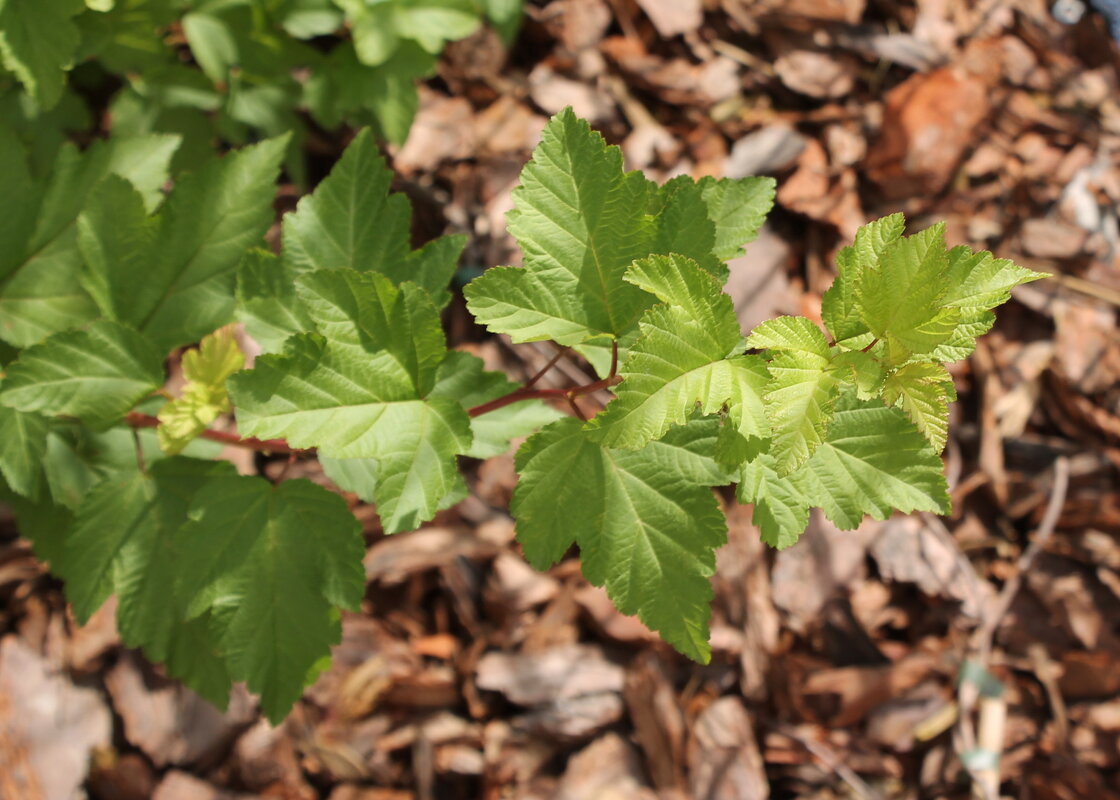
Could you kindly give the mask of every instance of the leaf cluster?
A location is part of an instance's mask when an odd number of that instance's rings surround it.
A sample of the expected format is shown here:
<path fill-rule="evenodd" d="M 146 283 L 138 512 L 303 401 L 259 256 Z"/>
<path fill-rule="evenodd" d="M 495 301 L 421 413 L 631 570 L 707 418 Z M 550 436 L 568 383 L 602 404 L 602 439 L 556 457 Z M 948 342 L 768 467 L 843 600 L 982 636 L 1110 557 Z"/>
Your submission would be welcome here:
<path fill-rule="evenodd" d="M 108 110 L 116 134 L 174 133 L 183 139 L 173 169 L 195 168 L 209 154 L 214 138 L 237 144 L 291 132 L 287 168 L 298 184 L 303 182 L 302 149 L 306 129 L 300 111 L 324 128 L 369 125 L 394 143 L 404 141 L 418 106 L 415 80 L 432 75 L 444 44 L 470 36 L 487 19 L 509 40 L 520 22 L 521 0 L 199 0 L 4 0 L 0 7 L 0 106 L 24 122 L 26 141 L 49 137 L 38 145 L 45 148 L 62 142 L 62 129 L 79 130 L 89 127 L 89 114 L 79 94 L 69 87 L 66 73 L 81 66 L 84 86 L 124 84 L 112 97 Z"/>
<path fill-rule="evenodd" d="M 364 588 L 361 533 L 341 497 L 305 480 L 270 483 L 207 460 L 235 409 L 237 435 L 316 455 L 334 485 L 375 504 L 386 534 L 416 528 L 466 495 L 459 459 L 494 457 L 523 436 L 511 509 L 526 558 L 543 570 L 578 545 L 586 577 L 689 657 L 707 661 L 710 579 L 727 526 L 713 487 L 733 485 L 769 544 L 784 548 L 797 540 L 815 506 L 843 529 L 897 510 L 949 511 L 941 460 L 954 386 L 944 363 L 968 354 L 1014 286 L 1043 276 L 987 254 L 946 247 L 940 225 L 906 237 L 901 214 L 867 225 L 838 257 L 836 282 L 823 299 L 822 326 L 802 316 L 771 319 L 744 335 L 724 286 L 730 261 L 755 237 L 773 201 L 774 181 L 675 178 L 661 186 L 623 167 L 621 153 L 567 110 L 550 121 L 516 191 L 509 225 L 523 252 L 523 264 L 491 268 L 464 289 L 467 306 L 481 324 L 518 342 L 549 340 L 584 356 L 599 379 L 568 391 L 519 387 L 466 352 L 449 347 L 440 318 L 466 237 L 450 235 L 413 249 L 408 199 L 389 192 L 390 175 L 368 130 L 357 136 L 327 178 L 281 221 L 279 253 L 260 249 L 286 141 L 275 138 L 207 162 L 161 194 L 177 139 L 157 134 L 108 140 L 82 152 L 64 146 L 45 171 L 11 131 L 0 153 L 0 175 L 27 192 L 0 215 L 0 335 L 6 345 L 0 395 L 0 476 L 23 528 L 62 580 L 81 620 L 115 592 L 122 636 L 208 697 L 220 702 L 231 680 L 246 680 L 273 719 L 280 719 L 325 662 L 339 634 L 339 608 L 357 608 Z M 227 324 L 237 318 L 261 350 L 249 368 Z M 181 358 L 183 384 L 169 393 L 164 357 L 196 342 Z M 394 17 L 397 34 L 378 28 L 378 53 L 400 47 L 408 19 Z M 611 389 L 614 399 L 587 420 L 591 389 Z M 565 400 L 574 417 L 541 401 Z"/>

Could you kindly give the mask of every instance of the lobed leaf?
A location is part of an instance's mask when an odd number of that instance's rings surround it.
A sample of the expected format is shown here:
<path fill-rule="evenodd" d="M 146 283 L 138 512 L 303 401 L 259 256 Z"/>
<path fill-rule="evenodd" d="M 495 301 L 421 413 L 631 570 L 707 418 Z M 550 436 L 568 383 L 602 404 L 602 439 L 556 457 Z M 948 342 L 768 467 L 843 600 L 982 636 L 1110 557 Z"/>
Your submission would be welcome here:
<path fill-rule="evenodd" d="M 627 280 L 665 302 L 645 312 L 640 324 L 641 336 L 632 347 L 620 371 L 623 380 L 615 399 L 591 425 L 603 447 L 639 448 L 660 437 L 672 426 L 683 424 L 698 406 L 702 414 L 711 414 L 731 405 L 739 434 L 746 439 L 766 439 L 770 433 L 762 407 L 761 392 L 769 377 L 761 358 L 735 355 L 744 345 L 730 297 L 722 293 L 719 282 L 692 260 L 677 256 L 656 256 L 637 261 L 628 271 Z"/>
<path fill-rule="evenodd" d="M 229 326 L 203 338 L 198 349 L 187 350 L 182 359 L 182 372 L 187 381 L 180 397 L 166 404 L 157 415 L 160 422 L 158 430 L 161 447 L 168 454 L 177 454 L 199 435 L 217 418 L 231 409 L 225 382 L 230 376 L 244 367 L 244 357 Z"/>
<path fill-rule="evenodd" d="M 883 390 L 883 399 L 889 405 L 898 405 L 927 439 L 937 454 L 943 450 L 948 437 L 948 404 L 957 398 L 952 379 L 945 367 L 939 363 L 915 363 L 903 366 L 887 377 Z"/>
<path fill-rule="evenodd" d="M 179 555 L 179 588 L 187 602 L 188 617 L 209 614 L 208 634 L 217 645 L 233 679 L 242 680 L 261 697 L 262 710 L 277 725 L 318 672 L 327 666 L 331 646 L 340 641 L 341 629 L 336 605 L 357 611 L 364 591 L 365 576 L 361 561 L 365 549 L 360 528 L 342 498 L 306 480 L 292 480 L 273 486 L 260 477 L 217 478 L 202 486 L 188 511 L 189 521 L 175 533 L 174 544 Z"/>
<path fill-rule="evenodd" d="M 322 455 L 334 458 L 366 458 L 378 461 L 375 495 L 383 525 L 388 532 L 410 529 L 433 516 L 444 499 L 463 490 L 455 456 L 470 449 L 470 421 L 459 402 L 432 394 L 438 368 L 447 355 L 437 311 L 423 291 L 409 283 L 398 289 L 379 274 L 323 269 L 302 277 L 297 284 L 300 297 L 319 333 L 291 336 L 282 354 L 258 357 L 253 370 L 232 376 L 229 385 L 242 435 L 285 439 L 296 448 L 318 448 Z"/>
<path fill-rule="evenodd" d="M 761 528 L 764 541 L 779 548 L 795 543 L 806 525 L 809 506 L 819 506 L 840 529 L 854 529 L 866 515 L 885 520 L 894 509 L 906 512 L 917 510 L 947 513 L 951 507 L 941 461 L 926 440 L 898 410 L 887 408 L 877 401 L 854 403 L 847 401 L 834 414 L 826 438 L 802 467 L 792 473 L 782 474 L 773 456 L 763 456 L 741 468 L 738 492 L 739 500 L 756 504 L 755 521 Z"/>
<path fill-rule="evenodd" d="M 804 464 L 824 440 L 837 396 L 839 379 L 831 368 L 831 349 L 819 328 L 806 318 L 785 316 L 766 321 L 753 330 L 747 341 L 748 346 L 771 350 L 775 353 L 768 365 L 770 380 L 765 386 L 763 398 L 772 433 L 771 453 L 774 457 L 774 465 L 779 474 L 786 475 Z"/>
<path fill-rule="evenodd" d="M 76 417 L 94 428 L 106 427 L 117 421 L 141 399 L 163 384 L 162 358 L 145 337 L 128 327 L 103 319 L 86 329 L 56 334 L 41 344 L 24 350 L 17 361 L 8 368 L 7 376 L 0 390 L 0 404 L 27 412 Z"/>
<path fill-rule="evenodd" d="M 709 660 L 708 622 L 712 592 L 709 580 L 715 569 L 714 550 L 726 541 L 726 523 L 710 487 L 727 481 L 727 476 L 710 457 L 719 426 L 716 420 L 701 420 L 673 430 L 665 438 L 637 451 L 604 448 L 583 430 L 579 420 L 568 418 L 552 423 L 526 441 L 515 457 L 520 478 L 510 509 L 517 520 L 518 537 L 530 562 L 540 570 L 557 561 L 574 542 L 580 545 L 585 577 L 603 587 L 622 613 L 635 614 L 681 652 L 704 663 Z"/>
<path fill-rule="evenodd" d="M 83 258 L 78 245 L 76 219 L 86 206 L 100 201 L 90 198 L 92 189 L 108 175 L 118 175 L 136 187 L 146 203 L 153 202 L 166 178 L 168 163 L 180 140 L 175 136 L 155 135 L 118 138 L 96 142 L 83 152 L 68 144 L 59 151 L 43 190 L 29 192 L 18 199 L 29 207 L 15 216 L 26 224 L 0 227 L 5 237 L 0 257 L 0 338 L 17 346 L 29 346 L 57 332 L 88 323 L 97 316 L 97 307 L 83 287 L 87 280 L 82 275 Z M 20 170 L 7 155 L 4 160 L 15 175 L 18 189 Z"/>

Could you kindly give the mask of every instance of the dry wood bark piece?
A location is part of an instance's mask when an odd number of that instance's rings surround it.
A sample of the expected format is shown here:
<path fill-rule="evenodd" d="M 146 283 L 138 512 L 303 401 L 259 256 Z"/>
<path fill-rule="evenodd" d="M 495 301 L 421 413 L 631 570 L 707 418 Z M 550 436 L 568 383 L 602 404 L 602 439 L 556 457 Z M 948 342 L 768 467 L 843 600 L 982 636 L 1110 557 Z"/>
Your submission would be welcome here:
<path fill-rule="evenodd" d="M 489 559 L 497 550 L 491 543 L 481 540 L 468 531 L 442 527 L 426 527 L 416 531 L 398 534 L 379 541 L 369 550 L 363 562 L 366 569 L 367 579 L 378 581 L 384 585 L 391 586 L 402 583 L 415 573 L 435 569 L 453 562 L 460 557 L 472 560 Z"/>
<path fill-rule="evenodd" d="M 569 645 L 534 654 L 512 654 L 497 652 L 488 653 L 479 660 L 476 671 L 476 678 L 479 688 L 501 692 L 511 702 L 524 706 L 531 706 L 605 692 L 621 693 L 626 675 L 621 667 L 605 658 L 599 648 L 583 645 Z"/>
<path fill-rule="evenodd" d="M 22 800 L 68 800 L 76 795 L 87 774 L 90 754 L 95 748 L 107 748 L 111 742 L 112 729 L 111 716 L 97 691 L 74 686 L 18 636 L 9 635 L 0 639 L 0 797 Z"/>
<path fill-rule="evenodd" d="M 709 800 L 765 800 L 771 795 L 763 760 L 754 733 L 751 719 L 741 700 L 731 696 L 720 698 L 701 713 L 694 724 L 688 751 L 688 761 L 690 772 L 689 786 L 693 797 Z"/>
<path fill-rule="evenodd" d="M 654 786 L 660 790 L 684 788 L 684 746 L 685 722 L 674 691 L 660 661 L 652 651 L 646 651 L 637 657 L 627 672 L 624 694 L 629 715 L 635 730 L 634 736 L 646 757 L 646 764 Z"/>
<path fill-rule="evenodd" d="M 608 733 L 593 742 L 572 758 L 553 796 L 553 800 L 655 800 L 656 796 L 645 784 L 635 749 L 617 734 Z"/>
<path fill-rule="evenodd" d="M 152 800 L 252 800 L 254 795 L 222 790 L 183 771 L 173 770 L 166 775 L 152 795 Z"/>
<path fill-rule="evenodd" d="M 229 710 L 224 713 L 179 683 L 154 674 L 133 651 L 127 651 L 105 677 L 106 686 L 117 712 L 123 719 L 125 738 L 147 754 L 157 766 L 205 763 L 221 755 L 242 728 L 250 723 L 256 715 L 254 704 L 243 687 L 236 687 L 231 694 Z"/>

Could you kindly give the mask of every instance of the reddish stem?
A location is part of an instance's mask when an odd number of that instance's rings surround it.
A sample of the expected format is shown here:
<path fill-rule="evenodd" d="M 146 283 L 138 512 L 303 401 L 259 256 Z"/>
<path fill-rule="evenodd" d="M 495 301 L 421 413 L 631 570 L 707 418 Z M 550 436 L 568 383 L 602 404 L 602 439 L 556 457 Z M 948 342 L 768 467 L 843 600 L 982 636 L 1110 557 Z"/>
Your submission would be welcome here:
<path fill-rule="evenodd" d="M 241 438 L 235 433 L 224 432 L 206 429 L 198 436 L 205 439 L 228 445 L 237 446 L 249 449 L 274 453 L 297 454 L 313 453 L 315 450 L 291 448 L 284 440 L 277 439 L 271 440 L 262 440 L 254 438 Z M 134 428 L 156 428 L 161 424 L 157 417 L 137 412 L 130 412 L 125 419 L 127 424 Z"/>
<path fill-rule="evenodd" d="M 575 398 L 608 388 L 621 382 L 622 378 L 617 374 L 618 360 L 618 345 L 616 340 L 612 345 L 611 371 L 607 377 L 587 384 L 567 389 L 534 389 L 534 384 L 550 369 L 556 364 L 565 351 L 561 351 L 521 387 L 507 394 L 471 408 L 467 413 L 474 418 L 520 401 L 532 399 L 561 399 L 567 401 L 577 416 L 585 419 L 579 407 L 575 402 Z M 207 429 L 198 435 L 203 439 L 259 451 L 292 455 L 313 454 L 315 449 L 294 449 L 281 439 L 263 440 L 252 438 L 241 438 L 237 434 Z M 157 428 L 160 424 L 158 417 L 138 412 L 129 412 L 124 421 L 133 428 Z"/>

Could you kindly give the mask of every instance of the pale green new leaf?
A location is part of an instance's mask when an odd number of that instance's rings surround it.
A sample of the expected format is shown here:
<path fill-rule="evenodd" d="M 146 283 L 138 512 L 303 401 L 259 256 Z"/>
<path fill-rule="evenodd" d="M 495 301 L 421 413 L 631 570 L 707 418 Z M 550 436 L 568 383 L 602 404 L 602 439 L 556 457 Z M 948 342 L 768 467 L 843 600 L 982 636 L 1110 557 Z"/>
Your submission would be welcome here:
<path fill-rule="evenodd" d="M 231 409 L 225 382 L 233 374 L 243 368 L 245 359 L 229 326 L 204 337 L 197 349 L 187 350 L 182 359 L 182 372 L 187 381 L 180 397 L 160 408 L 158 433 L 161 446 L 167 454 L 176 454 L 200 434 L 217 418 Z"/>
<path fill-rule="evenodd" d="M 340 497 L 308 481 L 296 479 L 273 486 L 259 477 L 220 478 L 202 486 L 189 510 L 190 522 L 176 532 L 173 543 L 179 555 L 177 588 L 188 601 L 187 611 L 190 618 L 210 612 L 209 628 L 235 680 L 242 680 L 261 697 L 262 709 L 275 725 L 283 719 L 306 685 L 329 663 L 330 648 L 340 640 L 341 629 L 336 605 L 357 611 L 364 590 L 365 576 L 361 561 L 365 550 L 360 527 Z"/>
<path fill-rule="evenodd" d="M 748 346 L 773 351 L 774 355 L 768 366 L 771 377 L 765 388 L 764 401 L 772 432 L 771 452 L 774 456 L 775 468 L 780 475 L 788 474 L 806 462 L 824 439 L 837 396 L 839 379 L 830 367 L 832 352 L 820 329 L 806 318 L 782 316 L 762 323 L 748 336 Z"/>
<path fill-rule="evenodd" d="M 776 469 L 776 462 L 773 456 L 766 454 L 742 465 L 738 478 L 737 497 L 740 502 L 754 504 L 752 520 L 759 529 L 762 542 L 778 549 L 784 549 L 796 543 L 806 528 L 811 504 L 801 491 L 793 475 L 781 476 Z"/>
<path fill-rule="evenodd" d="M 641 334 L 620 370 L 623 380 L 617 392 L 618 396 L 592 424 L 603 447 L 640 448 L 653 439 L 659 439 L 671 426 L 683 424 L 697 407 L 706 415 L 732 405 L 739 433 L 746 438 L 765 439 L 769 434 L 760 394 L 770 377 L 760 357 L 735 355 L 744 345 L 730 296 L 723 294 L 718 281 L 693 261 L 679 256 L 655 256 L 635 262 L 627 274 L 627 280 L 664 301 L 645 313 L 640 324 Z"/>
<path fill-rule="evenodd" d="M 517 454 L 516 467 L 521 476 L 510 507 L 517 521 L 517 534 L 529 561 L 541 570 L 558 560 L 573 543 L 580 545 L 584 574 L 592 583 L 603 586 L 622 613 L 635 614 L 681 652 L 704 663 L 709 660 L 708 622 L 712 592 L 709 580 L 715 569 L 714 550 L 726 541 L 726 523 L 710 487 L 727 481 L 727 477 L 710 456 L 717 435 L 718 420 L 702 420 L 674 429 L 664 438 L 636 451 L 605 449 L 586 434 L 577 418 L 556 421 L 526 441 Z"/>
<path fill-rule="evenodd" d="M 883 399 L 889 405 L 898 405 L 927 439 L 938 454 L 943 450 L 947 440 L 948 430 L 948 404 L 957 398 L 952 379 L 945 367 L 939 363 L 914 363 L 901 367 L 887 378 L 883 390 Z"/>
<path fill-rule="evenodd" d="M 42 484 L 43 462 L 47 446 L 48 420 L 40 414 L 24 412 L 0 405 L 0 475 L 12 490 L 21 495 L 31 498 L 37 497 Z"/>
<path fill-rule="evenodd" d="M 65 84 L 65 71 L 71 67 L 75 52 L 80 44 L 79 31 L 71 19 L 83 9 L 83 0 L 0 0 L 0 54 L 4 67 L 14 73 L 43 110 L 50 109 L 58 102 Z"/>
<path fill-rule="evenodd" d="M 139 401 L 163 384 L 162 358 L 140 333 L 118 323 L 102 320 L 86 329 L 59 333 L 39 345 L 24 350 L 17 361 L 8 367 L 7 376 L 0 390 L 0 404 L 27 412 L 76 417 L 93 427 L 106 427 L 119 419 Z"/>
<path fill-rule="evenodd" d="M 292 336 L 282 354 L 258 357 L 253 370 L 235 375 L 228 381 L 242 435 L 286 439 L 294 448 L 318 448 L 322 455 L 334 458 L 369 458 L 379 462 L 375 494 L 383 526 L 389 532 L 411 529 L 433 516 L 444 498 L 461 490 L 462 480 L 454 457 L 470 449 L 470 421 L 458 401 L 432 395 L 437 369 L 447 355 L 438 313 L 424 291 L 409 283 L 397 289 L 382 275 L 341 270 L 322 270 L 303 276 L 298 283 L 299 295 L 319 333 Z"/>
<path fill-rule="evenodd" d="M 287 136 L 265 141 L 206 163 L 201 170 L 179 180 L 160 216 L 159 239 L 160 256 L 142 278 L 142 291 L 138 290 L 134 315 L 140 319 L 139 326 L 159 349 L 165 350 L 195 341 L 232 320 L 234 313 L 234 290 L 236 271 L 245 251 L 258 243 L 274 217 L 272 205 L 278 171 L 287 145 Z"/>
<path fill-rule="evenodd" d="M 951 335 L 927 357 L 931 360 L 947 362 L 963 359 L 974 350 L 976 339 L 988 331 L 996 319 L 990 310 L 1008 301 L 1015 286 L 1048 277 L 1050 274 L 1036 272 L 1020 267 L 1009 260 L 996 258 L 987 251 L 973 252 L 964 245 L 949 250 L 946 278 L 948 289 L 942 301 L 944 305 L 959 309 L 960 318 Z"/>
<path fill-rule="evenodd" d="M 860 285 L 865 271 L 878 269 L 883 254 L 889 246 L 900 239 L 905 228 L 905 220 L 902 214 L 896 213 L 864 225 L 857 231 L 854 243 L 842 249 L 837 256 L 837 278 L 822 298 L 822 318 L 837 345 L 845 349 L 859 350 L 866 347 L 874 338 L 862 317 L 860 299 Z"/>
<path fill-rule="evenodd" d="M 795 480 L 811 503 L 822 508 L 829 519 L 842 529 L 853 529 L 859 525 L 865 514 L 881 520 L 887 518 L 894 509 L 902 512 L 925 511 L 944 514 L 950 512 L 950 501 L 942 463 L 927 441 L 899 411 L 871 402 L 861 406 L 838 411 L 832 420 L 827 441 L 821 446 Z"/>
<path fill-rule="evenodd" d="M 715 226 L 715 236 L 714 255 L 721 260 L 729 260 L 742 254 L 743 247 L 755 239 L 773 205 L 776 188 L 775 179 L 768 177 L 753 177 L 717 180 L 711 177 L 704 177 L 698 183 L 711 220 Z"/>
<path fill-rule="evenodd" d="M 799 470 L 783 476 L 769 454 L 743 466 L 739 478 L 738 496 L 741 501 L 755 503 L 755 521 L 761 528 L 763 540 L 779 548 L 795 543 L 805 528 L 809 506 L 819 506 L 840 529 L 857 528 L 865 514 L 882 521 L 895 509 L 907 513 L 917 510 L 948 514 L 950 503 L 941 461 L 925 439 L 897 409 L 888 409 L 878 401 L 856 404 L 847 399 L 834 414 L 825 440 Z"/>
<path fill-rule="evenodd" d="M 948 258 L 944 242 L 944 224 L 938 224 L 909 237 L 903 238 L 887 246 L 883 252 L 877 269 L 863 269 L 858 295 L 863 318 L 871 332 L 886 344 L 888 356 L 892 364 L 902 364 L 912 356 L 929 353 L 951 335 L 960 317 L 958 309 L 942 305 L 947 287 Z"/>
<path fill-rule="evenodd" d="M 494 332 L 508 333 L 516 343 L 550 338 L 562 344 L 575 344 L 601 334 L 618 336 L 629 330 L 649 303 L 648 295 L 622 281 L 626 269 L 634 260 L 649 254 L 649 226 L 645 212 L 656 187 L 637 172 L 623 173 L 621 151 L 608 145 L 568 108 L 556 115 L 545 129 L 540 144 L 522 173 L 521 184 L 514 192 L 515 210 L 508 215 L 509 228 L 524 252 L 524 268 L 494 267 L 466 286 L 465 295 L 474 318 Z"/>

